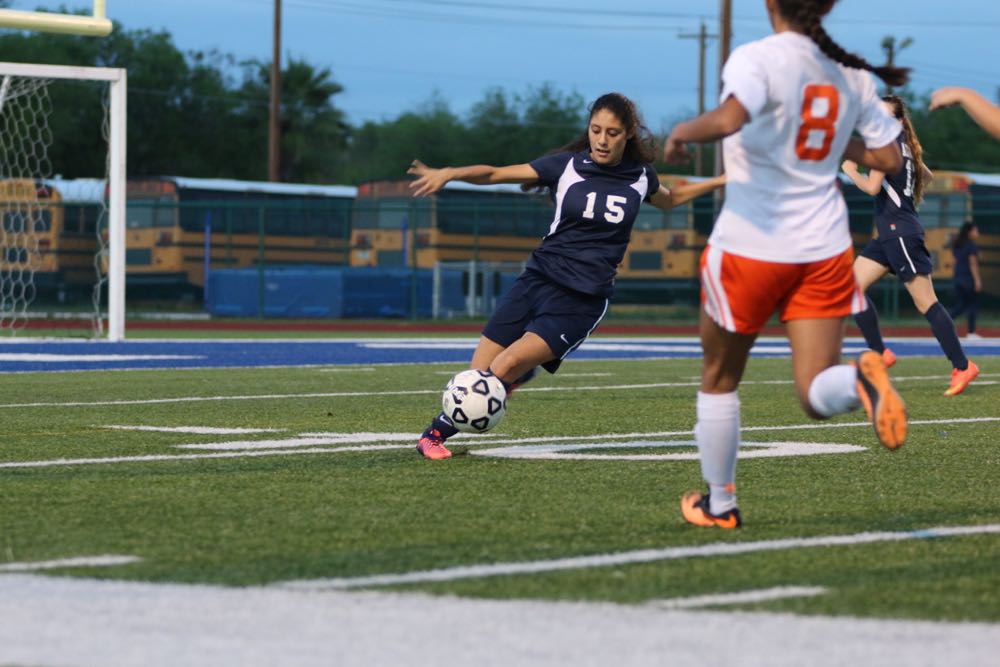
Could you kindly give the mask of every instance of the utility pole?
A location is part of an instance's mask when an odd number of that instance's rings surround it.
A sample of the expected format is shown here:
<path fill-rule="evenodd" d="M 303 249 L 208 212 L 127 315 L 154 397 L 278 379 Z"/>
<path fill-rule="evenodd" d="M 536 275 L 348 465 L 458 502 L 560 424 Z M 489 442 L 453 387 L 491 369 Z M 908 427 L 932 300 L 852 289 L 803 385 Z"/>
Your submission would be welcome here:
<path fill-rule="evenodd" d="M 699 45 L 698 101 L 698 114 L 699 116 L 705 112 L 705 85 L 706 53 L 707 43 L 708 39 L 716 38 L 718 35 L 709 35 L 703 21 L 700 25 L 700 31 L 696 34 L 680 34 L 678 38 L 685 39 L 698 39 Z M 703 147 L 701 143 L 695 145 L 695 174 L 699 176 L 703 176 Z"/>
<path fill-rule="evenodd" d="M 718 86 L 720 96 L 722 89 L 722 71 L 730 52 L 732 33 L 732 0 L 720 0 L 719 56 L 718 69 Z M 715 150 L 715 175 L 723 174 L 724 169 L 722 154 L 722 141 L 716 143 Z"/>
<path fill-rule="evenodd" d="M 897 43 L 893 36 L 885 36 L 881 43 L 881 47 L 886 55 L 886 66 L 892 67 L 895 63 L 895 58 L 897 54 L 909 46 L 913 43 L 913 39 L 909 37 L 904 38 Z M 892 94 L 893 89 L 890 85 L 886 84 L 886 94 Z"/>
<path fill-rule="evenodd" d="M 268 180 L 274 182 L 280 181 L 280 146 L 281 142 L 280 125 L 281 53 L 281 0 L 274 0 L 273 39 L 273 49 L 270 82 L 268 159 Z"/>

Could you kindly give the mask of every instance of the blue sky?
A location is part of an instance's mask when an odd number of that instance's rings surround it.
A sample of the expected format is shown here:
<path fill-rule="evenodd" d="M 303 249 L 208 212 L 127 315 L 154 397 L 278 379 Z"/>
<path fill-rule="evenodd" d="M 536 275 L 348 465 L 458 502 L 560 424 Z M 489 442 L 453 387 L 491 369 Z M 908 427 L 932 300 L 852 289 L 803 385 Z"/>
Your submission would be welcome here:
<path fill-rule="evenodd" d="M 618 90 L 636 99 L 652 130 L 660 132 L 696 110 L 698 41 L 678 38 L 681 33 L 694 33 L 703 19 L 711 35 L 717 32 L 719 0 L 509 0 L 283 0 L 282 58 L 292 57 L 329 70 L 346 91 L 334 99 L 353 123 L 387 119 L 420 107 L 436 91 L 461 115 L 495 85 L 516 93 L 548 81 L 564 92 L 578 91 L 588 101 L 609 90 Z M 995 100 L 1000 82 L 1000 3 L 977 0 L 840 0 L 826 21 L 827 29 L 842 45 L 874 62 L 884 61 L 880 43 L 884 36 L 911 37 L 914 43 L 899 54 L 896 63 L 914 67 L 913 89 L 921 93 L 943 85 L 966 85 Z M 270 61 L 273 0 L 107 0 L 107 14 L 129 29 L 167 30 L 182 51 L 216 49 L 240 58 Z M 734 0 L 734 46 L 771 34 L 762 0 Z M 718 43 L 710 40 L 707 63 L 707 104 L 713 107 L 717 91 Z M 13 9 L 32 9 L 39 5 L 91 8 L 88 0 L 17 0 Z"/>

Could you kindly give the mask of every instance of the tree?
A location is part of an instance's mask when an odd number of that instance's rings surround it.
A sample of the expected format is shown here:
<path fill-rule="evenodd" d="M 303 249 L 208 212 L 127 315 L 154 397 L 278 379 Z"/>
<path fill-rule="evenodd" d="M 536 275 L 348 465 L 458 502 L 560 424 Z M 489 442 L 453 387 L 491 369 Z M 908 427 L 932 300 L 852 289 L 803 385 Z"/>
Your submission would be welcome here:
<path fill-rule="evenodd" d="M 281 180 L 289 182 L 327 182 L 341 180 L 345 162 L 344 155 L 350 131 L 342 112 L 333 105 L 332 98 L 343 91 L 343 87 L 334 81 L 328 68 L 316 69 L 304 61 L 292 59 L 281 74 Z M 270 63 L 250 62 L 240 93 L 245 100 L 260 100 L 264 103 L 268 100 L 270 81 Z M 246 128 L 255 135 L 261 131 L 266 131 L 268 121 L 267 104 L 247 104 L 243 117 Z M 266 165 L 267 148 L 266 142 L 260 146 L 261 164 Z"/>

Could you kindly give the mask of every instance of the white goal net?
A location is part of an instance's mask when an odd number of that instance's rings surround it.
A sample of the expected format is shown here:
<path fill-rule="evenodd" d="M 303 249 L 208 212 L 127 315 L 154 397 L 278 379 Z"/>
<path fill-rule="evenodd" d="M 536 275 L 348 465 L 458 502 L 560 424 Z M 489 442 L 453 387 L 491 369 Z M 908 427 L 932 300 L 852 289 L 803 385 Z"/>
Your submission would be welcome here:
<path fill-rule="evenodd" d="M 0 335 L 14 335 L 28 328 L 60 330 L 58 325 L 49 326 L 38 321 L 89 320 L 91 336 L 119 340 L 124 336 L 125 71 L 116 69 L 0 63 Z"/>

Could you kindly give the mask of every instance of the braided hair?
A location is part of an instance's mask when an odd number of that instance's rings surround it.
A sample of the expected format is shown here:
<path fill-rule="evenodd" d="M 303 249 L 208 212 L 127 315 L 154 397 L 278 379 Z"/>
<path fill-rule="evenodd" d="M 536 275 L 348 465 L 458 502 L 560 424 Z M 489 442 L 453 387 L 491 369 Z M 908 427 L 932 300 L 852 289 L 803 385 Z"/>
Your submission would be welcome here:
<path fill-rule="evenodd" d="M 909 77 L 909 69 L 890 66 L 873 66 L 863 58 L 846 50 L 834 41 L 822 26 L 821 20 L 824 15 L 829 12 L 836 0 L 776 0 L 779 11 L 786 20 L 798 28 L 816 44 L 825 55 L 837 62 L 850 68 L 866 70 L 872 72 L 888 85 L 893 87 L 905 85 Z"/>
<path fill-rule="evenodd" d="M 909 148 L 912 160 L 916 168 L 913 177 L 913 199 L 915 204 L 919 205 L 923 199 L 923 195 L 925 187 L 925 166 L 923 158 L 923 149 L 914 129 L 908 114 L 903 100 L 895 95 L 886 95 L 881 99 L 891 105 L 894 117 L 903 124 L 903 138 Z"/>

